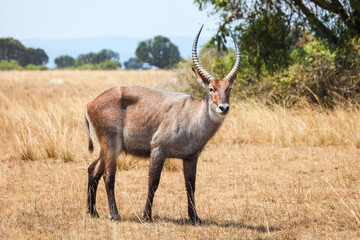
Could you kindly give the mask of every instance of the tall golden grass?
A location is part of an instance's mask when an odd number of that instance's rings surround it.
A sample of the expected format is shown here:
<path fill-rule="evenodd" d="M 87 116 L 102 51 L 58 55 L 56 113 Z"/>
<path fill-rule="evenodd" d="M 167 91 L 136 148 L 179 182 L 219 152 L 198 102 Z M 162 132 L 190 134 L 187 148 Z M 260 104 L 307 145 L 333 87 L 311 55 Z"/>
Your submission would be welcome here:
<path fill-rule="evenodd" d="M 126 238 L 227 239 L 259 238 L 294 239 L 360 238 L 360 169 L 359 165 L 360 149 L 360 113 L 355 109 L 338 108 L 327 110 L 305 106 L 301 108 L 287 109 L 277 106 L 268 107 L 250 100 L 241 102 L 232 101 L 230 114 L 219 131 L 208 144 L 200 158 L 198 170 L 196 197 L 199 215 L 205 220 L 203 226 L 192 226 L 186 223 L 186 200 L 181 161 L 173 159 L 167 162 L 155 200 L 155 222 L 150 225 L 143 224 L 139 217 L 146 198 L 147 161 L 130 156 L 120 156 L 116 185 L 116 196 L 123 222 L 116 224 L 107 219 L 108 209 L 104 187 L 100 184 L 97 204 L 101 219 L 91 219 L 86 213 L 86 200 L 87 167 L 96 156 L 87 153 L 87 138 L 84 121 L 84 105 L 109 87 L 121 85 L 139 85 L 159 88 L 166 82 L 176 77 L 172 71 L 73 71 L 17 72 L 0 72 L 0 134 L 2 141 L 0 163 L 0 238 L 10 239 L 19 238 L 99 238 L 122 239 Z"/>
<path fill-rule="evenodd" d="M 172 74 L 168 72 L 123 72 L 119 71 L 109 72 L 96 71 L 92 72 L 70 71 L 60 71 L 56 72 L 1 72 L 0 113 L 1 133 L 7 140 L 3 146 L 8 154 L 2 158 L 20 158 L 24 160 L 61 159 L 67 162 L 82 159 L 86 153 L 84 146 L 86 142 L 84 132 L 84 116 L 85 104 L 90 101 L 107 88 L 123 84 L 151 86 L 157 81 L 164 81 Z M 149 77 L 143 80 L 144 75 Z"/>

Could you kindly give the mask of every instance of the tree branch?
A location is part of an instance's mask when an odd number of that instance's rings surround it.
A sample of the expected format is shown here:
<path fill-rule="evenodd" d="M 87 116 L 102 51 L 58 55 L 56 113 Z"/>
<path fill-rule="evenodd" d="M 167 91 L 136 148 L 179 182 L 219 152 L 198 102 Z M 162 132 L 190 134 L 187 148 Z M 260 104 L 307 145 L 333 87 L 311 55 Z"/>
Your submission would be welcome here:
<path fill-rule="evenodd" d="M 229 24 L 238 13 L 240 9 L 241 8 L 236 8 L 238 9 L 235 9 L 232 13 L 219 27 L 216 35 L 217 35 L 224 30 L 226 25 Z"/>
<path fill-rule="evenodd" d="M 332 1 L 333 3 L 328 2 L 323 0 L 311 0 L 311 2 L 312 2 L 324 9 L 329 10 L 327 11 L 333 12 L 339 14 L 341 14 L 342 7 L 340 3 L 336 0 Z M 346 16 L 346 13 L 345 14 Z"/>
<path fill-rule="evenodd" d="M 356 31 L 357 35 L 360 35 L 360 0 L 349 0 L 351 6 L 353 10 L 352 15 L 351 13 L 351 18 L 354 25 L 353 28 Z"/>
<path fill-rule="evenodd" d="M 338 0 L 332 0 L 330 4 L 329 2 L 322 0 L 310 0 L 320 7 L 331 12 L 338 14 L 348 28 L 352 28 L 351 18 L 350 17 L 345 10 L 342 5 Z"/>
<path fill-rule="evenodd" d="M 315 26 L 320 32 L 328 38 L 331 42 L 336 44 L 338 41 L 338 39 L 331 30 L 326 27 L 315 15 L 315 14 L 308 9 L 303 3 L 302 0 L 293 0 L 293 1 L 295 4 L 302 12 L 308 18 L 309 22 Z"/>

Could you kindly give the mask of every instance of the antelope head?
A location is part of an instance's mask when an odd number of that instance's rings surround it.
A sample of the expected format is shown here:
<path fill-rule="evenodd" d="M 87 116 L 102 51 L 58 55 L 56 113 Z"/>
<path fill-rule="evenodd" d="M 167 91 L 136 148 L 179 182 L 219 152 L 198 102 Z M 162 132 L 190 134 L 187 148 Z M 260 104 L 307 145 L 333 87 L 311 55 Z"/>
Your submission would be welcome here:
<path fill-rule="evenodd" d="M 236 78 L 240 65 L 240 50 L 237 42 L 234 36 L 230 30 L 230 32 L 235 45 L 236 55 L 236 60 L 234 65 L 232 69 L 228 75 L 224 78 L 220 79 L 215 78 L 206 71 L 200 64 L 197 54 L 197 47 L 198 39 L 202 30 L 202 26 L 196 37 L 193 44 L 192 54 L 192 58 L 195 68 L 191 69 L 194 71 L 195 75 L 199 82 L 201 82 L 206 91 L 206 97 L 208 100 L 209 107 L 212 112 L 217 115 L 224 117 L 229 113 L 230 107 L 229 102 L 232 86 Z"/>

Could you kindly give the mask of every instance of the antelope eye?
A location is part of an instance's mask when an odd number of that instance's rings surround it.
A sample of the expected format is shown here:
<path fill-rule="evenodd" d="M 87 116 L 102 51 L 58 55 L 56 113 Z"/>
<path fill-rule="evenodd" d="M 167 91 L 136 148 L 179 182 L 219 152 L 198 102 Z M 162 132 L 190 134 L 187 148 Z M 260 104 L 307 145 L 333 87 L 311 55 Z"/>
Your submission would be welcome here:
<path fill-rule="evenodd" d="M 210 85 L 209 90 L 210 92 L 215 93 L 216 92 L 214 88 L 211 86 Z"/>

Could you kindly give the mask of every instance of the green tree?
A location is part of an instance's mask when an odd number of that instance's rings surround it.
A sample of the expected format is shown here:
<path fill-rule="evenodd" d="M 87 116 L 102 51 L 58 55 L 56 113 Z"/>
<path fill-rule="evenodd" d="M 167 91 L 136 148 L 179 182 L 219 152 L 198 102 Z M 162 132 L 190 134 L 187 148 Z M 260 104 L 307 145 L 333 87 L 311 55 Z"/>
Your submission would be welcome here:
<path fill-rule="evenodd" d="M 55 61 L 54 59 L 56 66 L 57 64 L 57 68 L 66 68 L 74 65 L 75 61 L 76 60 L 72 57 L 67 55 L 62 55 L 64 56 L 60 56 L 56 58 L 55 57 Z"/>
<path fill-rule="evenodd" d="M 119 62 L 120 59 L 119 54 L 111 50 L 105 49 L 104 49 L 97 53 L 94 59 L 94 63 L 99 63 L 103 62 L 107 60 L 110 60 L 115 62 Z"/>
<path fill-rule="evenodd" d="M 254 67 L 258 74 L 260 74 L 264 67 L 269 73 L 273 73 L 283 68 L 287 68 L 290 63 L 290 58 L 291 48 L 294 44 L 291 30 L 283 15 L 278 13 L 267 13 L 269 14 L 258 15 L 251 19 L 252 22 L 243 28 L 239 27 L 241 47 L 244 54 L 248 56 L 249 64 Z"/>
<path fill-rule="evenodd" d="M 32 48 L 27 48 L 25 52 L 25 65 L 31 64 L 36 65 L 43 65 L 47 63 L 48 61 L 48 57 L 44 50 L 39 48 L 38 49 Z"/>
<path fill-rule="evenodd" d="M 129 58 L 128 61 L 124 62 L 124 65 L 126 69 L 141 69 L 143 68 L 143 64 L 139 62 L 140 61 L 135 58 Z"/>
<path fill-rule="evenodd" d="M 326 0 L 262 0 L 258 1 L 244 0 L 194 0 L 200 10 L 210 7 L 210 14 L 219 16 L 221 22 L 216 35 L 213 40 L 217 42 L 219 46 L 224 46 L 225 42 L 225 37 L 229 35 L 227 27 L 234 24 L 238 30 L 248 24 L 252 24 L 254 16 L 262 15 L 270 13 L 275 14 L 282 14 L 293 28 L 297 29 L 301 26 L 316 34 L 320 38 L 325 39 L 329 42 L 336 45 L 340 44 L 345 40 L 353 37 L 360 36 L 360 4 L 359 0 L 334 0 L 330 1 Z"/>
<path fill-rule="evenodd" d="M 86 54 L 81 54 L 77 57 L 76 61 L 76 65 L 80 65 L 91 64 L 95 64 L 96 54 L 91 52 Z"/>
<path fill-rule="evenodd" d="M 151 39 L 144 41 L 140 42 L 136 50 L 136 55 L 139 60 L 162 69 L 165 68 L 171 68 L 181 60 L 178 48 L 177 46 L 170 42 L 168 38 L 161 36 L 157 36 L 153 38 L 155 39 Z"/>
<path fill-rule="evenodd" d="M 91 52 L 86 54 L 82 54 L 77 57 L 75 61 L 75 65 L 78 66 L 80 66 L 88 64 L 99 64 L 108 61 L 115 62 L 118 66 L 119 67 L 121 67 L 120 61 L 119 63 L 120 58 L 119 54 L 111 50 L 105 49 L 104 49 L 99 52 L 100 53 L 95 53 Z M 115 65 L 113 63 L 108 66 L 113 65 Z M 110 62 L 108 62 L 109 65 Z"/>
<path fill-rule="evenodd" d="M 29 64 L 38 65 L 46 64 L 48 61 L 48 57 L 43 49 L 38 48 L 38 49 L 31 48 L 27 48 L 21 44 L 21 42 L 15 39 L 11 38 L 1 38 L 0 41 L 0 60 L 8 60 L 6 61 L 15 60 L 22 66 L 25 66 Z"/>
<path fill-rule="evenodd" d="M 25 66 L 25 55 L 26 49 L 21 43 L 21 42 L 15 39 L 11 38 L 1 38 L 0 41 L 0 60 L 5 60 L 9 61 L 12 60 L 16 60 L 20 65 Z"/>
<path fill-rule="evenodd" d="M 318 39 L 326 40 L 333 47 L 340 47 L 351 38 L 355 36 L 360 36 L 360 0 L 336 0 L 332 1 L 322 0 L 262 0 L 258 1 L 244 0 L 194 0 L 200 10 L 210 9 L 211 14 L 221 17 L 220 24 L 216 35 L 212 38 L 211 43 L 216 44 L 219 48 L 226 49 L 226 37 L 229 36 L 229 30 L 230 26 L 240 39 L 242 53 L 247 61 L 256 71 L 258 76 L 265 70 L 271 74 L 287 68 L 291 62 L 290 54 L 299 42 L 300 37 L 306 32 L 314 33 Z"/>

